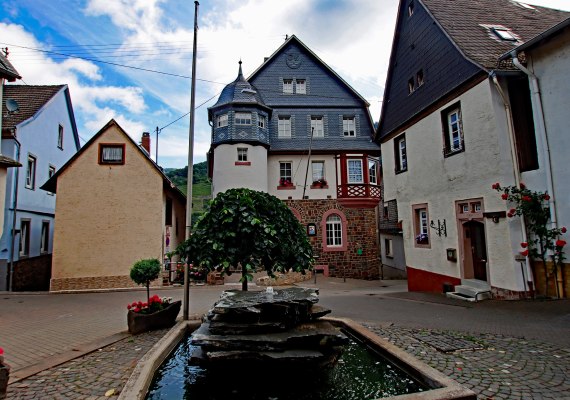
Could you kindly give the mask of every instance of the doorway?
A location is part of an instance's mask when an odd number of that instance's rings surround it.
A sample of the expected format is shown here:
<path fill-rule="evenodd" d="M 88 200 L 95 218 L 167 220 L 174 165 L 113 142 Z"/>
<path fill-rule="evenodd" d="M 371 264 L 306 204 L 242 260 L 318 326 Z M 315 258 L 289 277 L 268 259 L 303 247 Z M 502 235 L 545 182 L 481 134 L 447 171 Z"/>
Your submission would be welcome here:
<path fill-rule="evenodd" d="M 464 272 L 465 278 L 473 278 L 478 280 L 487 281 L 487 259 L 485 233 L 485 225 L 481 222 L 471 220 L 473 221 L 464 222 L 463 226 Z"/>

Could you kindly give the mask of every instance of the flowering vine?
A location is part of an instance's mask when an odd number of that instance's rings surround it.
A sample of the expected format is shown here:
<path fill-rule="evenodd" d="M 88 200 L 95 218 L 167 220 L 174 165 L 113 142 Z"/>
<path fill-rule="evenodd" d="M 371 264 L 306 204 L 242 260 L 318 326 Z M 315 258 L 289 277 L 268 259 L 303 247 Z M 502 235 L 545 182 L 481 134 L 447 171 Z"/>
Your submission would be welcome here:
<path fill-rule="evenodd" d="M 525 219 L 526 226 L 529 236 L 529 241 L 521 243 L 522 250 L 519 253 L 525 257 L 529 256 L 533 259 L 539 259 L 542 261 L 545 273 L 545 294 L 547 293 L 549 273 L 546 262 L 549 251 L 553 262 L 553 273 L 556 278 L 558 268 L 561 267 L 565 258 L 564 251 L 566 241 L 560 238 L 567 231 L 566 227 L 558 228 L 549 228 L 550 216 L 550 208 L 549 204 L 550 196 L 547 192 L 533 191 L 528 189 L 523 182 L 518 186 L 509 186 L 503 187 L 498 183 L 494 183 L 491 188 L 501 193 L 501 198 L 509 203 L 513 206 L 507 213 L 508 218 L 519 216 Z M 558 296 L 558 286 L 555 282 L 555 284 Z"/>

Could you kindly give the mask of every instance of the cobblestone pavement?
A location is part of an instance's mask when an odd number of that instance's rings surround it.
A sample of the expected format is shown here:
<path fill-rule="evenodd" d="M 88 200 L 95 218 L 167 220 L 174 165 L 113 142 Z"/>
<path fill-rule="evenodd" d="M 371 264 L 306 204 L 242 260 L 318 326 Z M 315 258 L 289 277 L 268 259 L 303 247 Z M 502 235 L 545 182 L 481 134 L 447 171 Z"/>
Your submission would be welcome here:
<path fill-rule="evenodd" d="M 91 353 L 39 373 L 8 386 L 7 400 L 50 399 L 80 399 L 97 400 L 108 399 L 118 395 L 128 379 L 137 363 L 157 341 L 165 335 L 168 330 L 160 330 L 129 337 Z"/>
<path fill-rule="evenodd" d="M 477 393 L 479 399 L 570 399 L 570 349 L 534 340 L 526 340 L 494 334 L 467 334 L 448 331 L 403 328 L 394 326 L 389 327 L 367 326 L 374 332 L 448 376 Z"/>

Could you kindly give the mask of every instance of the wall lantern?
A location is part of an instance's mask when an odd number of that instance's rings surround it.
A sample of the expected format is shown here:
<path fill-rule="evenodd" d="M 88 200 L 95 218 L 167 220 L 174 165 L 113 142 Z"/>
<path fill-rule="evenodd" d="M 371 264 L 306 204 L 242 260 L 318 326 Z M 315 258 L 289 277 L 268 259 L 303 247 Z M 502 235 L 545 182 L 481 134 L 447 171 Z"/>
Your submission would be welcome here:
<path fill-rule="evenodd" d="M 506 211 L 499 211 L 497 212 L 484 212 L 483 215 L 486 218 L 490 218 L 494 223 L 498 223 L 501 217 L 502 218 L 506 218 Z"/>
<path fill-rule="evenodd" d="M 456 262 L 457 260 L 457 253 L 456 249 L 452 248 L 448 248 L 447 250 L 446 248 L 447 260 L 449 261 Z"/>

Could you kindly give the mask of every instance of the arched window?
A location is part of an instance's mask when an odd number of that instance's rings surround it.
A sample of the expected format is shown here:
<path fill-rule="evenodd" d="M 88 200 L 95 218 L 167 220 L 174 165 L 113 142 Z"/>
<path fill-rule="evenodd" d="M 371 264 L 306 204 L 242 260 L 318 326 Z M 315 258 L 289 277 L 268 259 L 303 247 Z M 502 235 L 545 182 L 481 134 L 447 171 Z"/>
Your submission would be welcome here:
<path fill-rule="evenodd" d="M 322 247 L 323 251 L 346 251 L 347 247 L 347 220 L 343 212 L 337 209 L 332 209 L 324 213 L 321 223 L 322 241 Z"/>
<path fill-rule="evenodd" d="M 326 236 L 327 246 L 342 246 L 342 222 L 340 217 L 335 214 L 331 214 L 326 221 Z"/>

